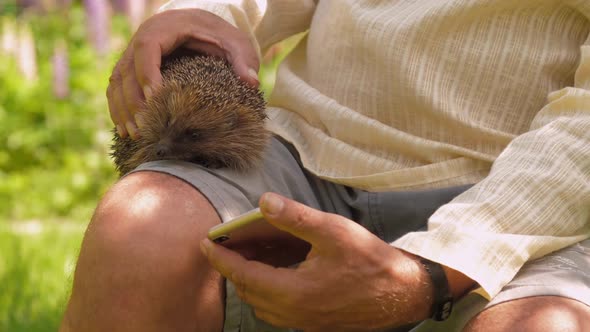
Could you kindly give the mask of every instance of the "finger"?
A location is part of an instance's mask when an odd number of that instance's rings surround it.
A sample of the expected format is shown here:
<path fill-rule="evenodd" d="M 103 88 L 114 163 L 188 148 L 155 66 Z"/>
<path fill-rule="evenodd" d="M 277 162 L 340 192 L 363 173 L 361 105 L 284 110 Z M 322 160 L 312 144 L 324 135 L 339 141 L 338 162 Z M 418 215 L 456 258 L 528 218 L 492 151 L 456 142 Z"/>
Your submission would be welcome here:
<path fill-rule="evenodd" d="M 222 56 L 229 61 L 237 76 L 242 80 L 254 87 L 259 85 L 258 75 L 259 63 L 258 56 L 249 40 L 240 36 L 244 34 L 230 25 L 230 28 L 236 31 L 225 32 L 220 30 L 210 34 L 202 31 L 193 31 L 184 45 L 186 48 L 212 55 Z M 225 37 L 222 37 L 222 32 Z"/>
<path fill-rule="evenodd" d="M 129 135 L 126 124 L 128 120 L 129 116 L 125 106 L 123 93 L 122 88 L 122 81 L 121 76 L 119 71 L 116 67 L 111 77 L 110 84 L 107 90 L 110 96 L 108 99 L 109 101 L 110 109 L 115 111 L 113 112 L 116 114 L 112 114 L 112 117 L 116 117 L 114 120 L 116 125 L 120 131 L 121 137 L 125 137 Z"/>
<path fill-rule="evenodd" d="M 202 25 L 203 29 L 194 29 L 190 31 L 189 40 L 198 40 L 215 46 L 224 52 L 224 56 L 231 64 L 236 74 L 244 81 L 252 86 L 257 87 L 259 82 L 257 73 L 260 65 L 258 53 L 248 35 L 212 13 L 201 11 L 199 23 Z M 193 47 L 193 45 L 188 44 L 189 49 Z M 203 33 L 208 29 L 209 33 Z"/>
<path fill-rule="evenodd" d="M 238 38 L 225 42 L 224 46 L 227 50 L 226 56 L 232 65 L 237 75 L 244 81 L 254 87 L 258 87 L 259 85 L 258 70 L 260 65 L 258 56 L 248 39 L 242 38 Z"/>
<path fill-rule="evenodd" d="M 136 121 L 135 115 L 139 113 L 141 104 L 143 100 L 143 93 L 140 88 L 136 80 L 135 70 L 133 66 L 129 66 L 126 70 L 123 75 L 123 91 L 126 108 L 130 115 L 131 124 L 137 128 L 138 125 Z"/>
<path fill-rule="evenodd" d="M 161 44 L 157 43 L 156 41 L 146 40 L 138 38 L 133 44 L 135 57 L 134 58 L 134 68 L 136 80 L 139 87 L 142 91 L 145 99 L 150 99 L 154 92 L 162 83 L 162 78 L 160 69 L 161 67 L 162 49 Z"/>
<path fill-rule="evenodd" d="M 130 113 L 127 109 L 123 90 L 122 86 L 114 91 L 114 102 L 119 112 L 121 121 L 121 126 L 124 127 L 128 135 L 133 139 L 137 139 L 137 130 L 131 119 L 132 119 Z"/>
<path fill-rule="evenodd" d="M 129 81 L 134 78 L 134 69 L 132 65 L 132 50 L 128 47 L 117 64 L 116 66 L 118 86 L 114 86 L 114 100 L 119 113 L 121 124 L 125 129 L 130 137 L 133 139 L 138 139 L 138 131 L 133 116 L 136 111 L 138 102 L 133 95 L 134 94 L 133 83 Z"/>
<path fill-rule="evenodd" d="M 342 239 L 347 238 L 349 224 L 357 225 L 352 221 L 337 215 L 323 212 L 273 193 L 264 193 L 261 198 L 259 204 L 265 219 L 276 227 L 308 242 L 318 249 L 338 243 Z"/>
<path fill-rule="evenodd" d="M 120 113 L 114 101 L 113 85 L 109 84 L 107 88 L 107 94 L 106 92 L 108 102 L 109 112 L 111 119 L 115 126 L 117 133 L 122 138 L 126 137 L 128 134 L 125 128 L 121 123 Z"/>
<path fill-rule="evenodd" d="M 259 55 L 254 46 L 255 44 L 250 40 L 249 35 L 241 31 L 232 25 L 225 24 L 216 31 L 217 33 L 222 34 L 227 38 L 219 38 L 221 47 L 225 52 L 225 56 L 232 65 L 235 72 L 242 80 L 255 87 L 259 86 L 258 72 L 260 64 L 259 59 Z"/>
<path fill-rule="evenodd" d="M 234 284 L 239 296 L 246 302 L 267 308 L 270 307 L 269 299 L 285 298 L 285 292 L 298 286 L 293 277 L 294 271 L 281 268 L 277 268 L 255 261 L 249 261 L 237 253 L 222 246 L 214 244 L 209 239 L 204 239 L 201 243 L 201 249 L 213 267 Z"/>

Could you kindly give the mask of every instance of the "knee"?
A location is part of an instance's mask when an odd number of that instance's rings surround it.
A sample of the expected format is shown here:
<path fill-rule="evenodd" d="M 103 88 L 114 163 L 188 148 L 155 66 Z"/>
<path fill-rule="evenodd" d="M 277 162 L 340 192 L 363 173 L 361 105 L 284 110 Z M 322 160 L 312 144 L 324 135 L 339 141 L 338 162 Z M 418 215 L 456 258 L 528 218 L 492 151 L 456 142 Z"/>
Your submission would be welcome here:
<path fill-rule="evenodd" d="M 153 264 L 163 264 L 174 261 L 172 265 L 181 268 L 185 265 L 194 264 L 199 252 L 199 243 L 209 228 L 219 222 L 219 217 L 207 200 L 196 190 L 184 181 L 168 175 L 152 172 L 139 172 L 126 177 L 114 186 L 104 197 L 98 206 L 86 233 L 83 250 L 100 253 L 100 257 L 107 259 L 116 257 Z"/>
<path fill-rule="evenodd" d="M 473 318 L 467 325 L 463 331 L 466 332 L 496 332 L 521 331 L 525 332 L 542 331 L 554 331 L 573 332 L 590 331 L 590 307 L 571 299 L 554 296 L 540 296 L 520 299 L 499 304 L 483 311 Z"/>

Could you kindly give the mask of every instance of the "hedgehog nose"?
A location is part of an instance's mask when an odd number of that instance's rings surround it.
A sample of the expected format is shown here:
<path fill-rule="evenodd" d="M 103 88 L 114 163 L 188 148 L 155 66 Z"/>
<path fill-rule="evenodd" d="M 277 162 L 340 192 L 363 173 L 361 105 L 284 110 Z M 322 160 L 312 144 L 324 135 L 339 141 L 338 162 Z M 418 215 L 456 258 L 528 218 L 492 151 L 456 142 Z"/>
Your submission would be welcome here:
<path fill-rule="evenodd" d="M 162 158 L 168 155 L 170 151 L 169 147 L 166 145 L 162 144 L 158 144 L 156 147 L 156 156 L 160 158 Z"/>

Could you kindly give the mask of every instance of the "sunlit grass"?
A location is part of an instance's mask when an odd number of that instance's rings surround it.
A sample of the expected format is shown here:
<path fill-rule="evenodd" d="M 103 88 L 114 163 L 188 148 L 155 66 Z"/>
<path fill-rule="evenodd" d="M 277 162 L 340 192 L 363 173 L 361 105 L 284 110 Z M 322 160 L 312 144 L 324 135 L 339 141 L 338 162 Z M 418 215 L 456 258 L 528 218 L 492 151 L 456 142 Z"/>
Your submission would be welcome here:
<path fill-rule="evenodd" d="M 57 331 L 71 286 L 72 273 L 85 226 L 74 224 L 46 223 L 31 222 L 8 225 L 4 224 L 0 225 L 0 331 L 13 332 L 25 331 L 29 332 L 46 331 Z"/>

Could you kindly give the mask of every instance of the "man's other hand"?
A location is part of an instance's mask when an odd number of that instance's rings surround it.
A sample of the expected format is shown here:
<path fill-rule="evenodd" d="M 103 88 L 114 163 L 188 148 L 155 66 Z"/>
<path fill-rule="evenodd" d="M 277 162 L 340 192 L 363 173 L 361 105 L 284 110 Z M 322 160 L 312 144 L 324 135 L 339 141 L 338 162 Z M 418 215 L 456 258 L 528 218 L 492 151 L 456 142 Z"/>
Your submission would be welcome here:
<path fill-rule="evenodd" d="M 371 330 L 404 325 L 411 322 L 426 319 L 430 312 L 432 288 L 429 278 L 417 258 L 387 244 L 356 223 L 343 217 L 319 211 L 272 193 L 267 193 L 260 199 L 260 206 L 266 220 L 276 227 L 310 243 L 312 248 L 304 261 L 294 268 L 277 268 L 255 261 L 246 260 L 237 253 L 205 239 L 201 247 L 213 267 L 235 284 L 238 296 L 254 307 L 256 316 L 275 326 L 296 328 L 308 331 L 326 331 Z"/>
<path fill-rule="evenodd" d="M 137 124 L 141 125 L 141 121 L 136 119 L 141 104 L 145 99 L 149 99 L 152 93 L 158 88 L 162 81 L 160 70 L 161 59 L 178 48 L 182 47 L 199 52 L 226 58 L 232 65 L 236 73 L 241 79 L 254 86 L 258 85 L 257 73 L 259 66 L 258 55 L 247 34 L 239 30 L 221 18 L 208 12 L 196 9 L 183 9 L 181 10 L 169 10 L 153 16 L 144 22 L 138 29 L 127 48 L 113 70 L 107 90 L 108 102 L 111 118 L 116 127 L 119 134 L 123 137 L 129 135 L 133 138 L 137 138 Z"/>

